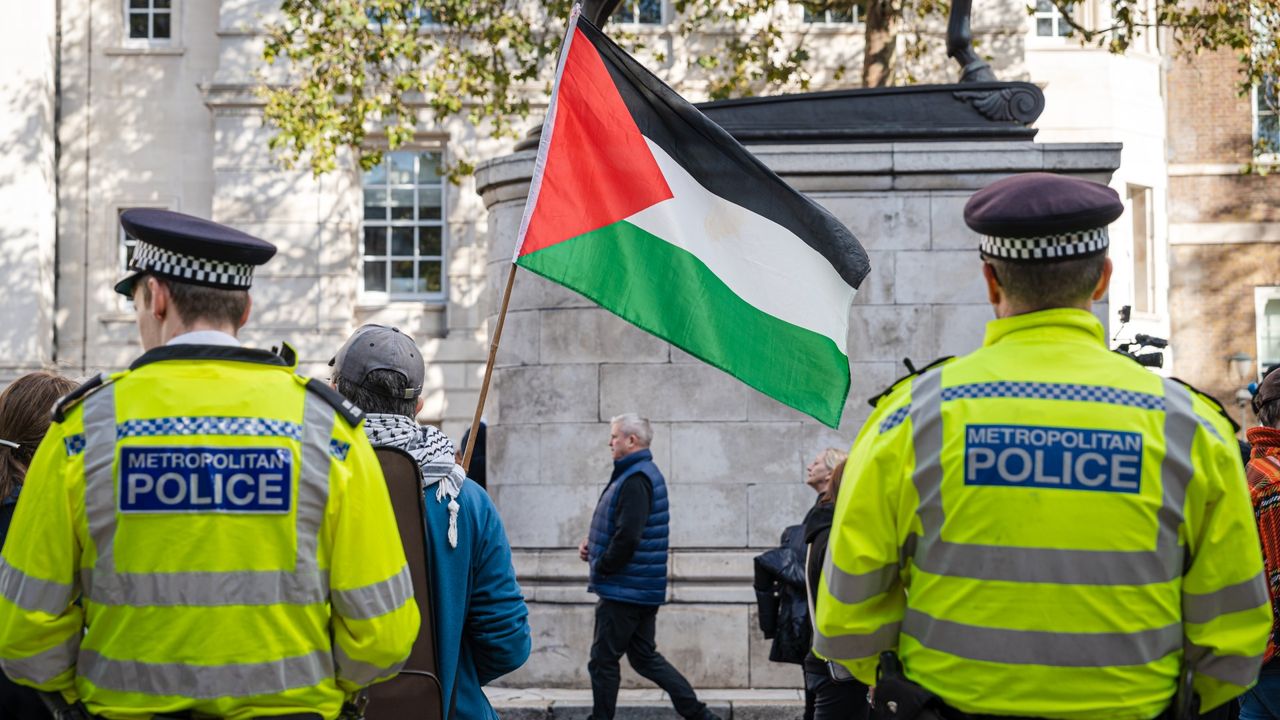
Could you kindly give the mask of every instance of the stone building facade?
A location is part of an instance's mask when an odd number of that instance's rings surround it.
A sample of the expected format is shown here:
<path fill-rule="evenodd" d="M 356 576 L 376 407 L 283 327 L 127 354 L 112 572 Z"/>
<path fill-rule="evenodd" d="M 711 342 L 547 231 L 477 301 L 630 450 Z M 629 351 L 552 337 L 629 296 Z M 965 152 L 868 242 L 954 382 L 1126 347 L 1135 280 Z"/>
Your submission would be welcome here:
<path fill-rule="evenodd" d="M 1198 55 L 1194 62 L 1176 61 L 1169 75 L 1169 214 L 1172 336 L 1178 374 L 1219 398 L 1244 425 L 1254 421 L 1249 407 L 1235 398 L 1243 386 L 1265 368 L 1280 362 L 1280 183 L 1273 173 L 1276 156 L 1259 158 L 1255 173 L 1243 171 L 1253 159 L 1253 146 L 1259 138 L 1270 140 L 1273 152 L 1280 148 L 1275 109 L 1259 96 L 1259 87 L 1246 94 L 1239 93 L 1240 66 L 1234 51 Z M 1233 370 L 1232 355 L 1248 356 L 1249 361 Z"/>
<path fill-rule="evenodd" d="M 1081 48 L 1058 35 L 1059 24 L 1047 10 L 1028 16 L 1021 0 L 979 3 L 974 29 L 1000 77 L 1043 83 L 1048 101 L 1036 144 L 754 148 L 778 171 L 829 206 L 869 247 L 873 269 L 851 315 L 854 385 L 842 427 L 828 431 L 620 322 L 573 294 L 526 277 L 519 281 L 490 400 L 493 491 L 516 550 L 517 569 L 534 605 L 538 654 L 510 683 L 581 685 L 591 626 L 584 616 L 584 569 L 571 554 L 607 469 L 607 418 L 633 410 L 655 418 L 659 464 L 671 475 L 677 511 L 672 568 L 674 605 L 664 614 L 661 640 L 699 685 L 780 686 L 798 682 L 794 669 L 770 665 L 750 609 L 750 558 L 801 516 L 811 497 L 801 483 L 807 458 L 825 445 L 848 446 L 868 410 L 864 400 L 898 375 L 903 356 L 919 361 L 976 347 L 989 312 L 980 291 L 972 238 L 959 219 L 966 195 L 1005 173 L 1034 169 L 1061 170 L 1151 191 L 1145 213 L 1163 216 L 1166 181 L 1162 52 L 1156 45 L 1123 60 Z M 0 383 L 42 366 L 76 376 L 124 367 L 138 352 L 131 309 L 109 290 L 129 252 L 116 218 L 127 207 L 162 207 L 211 218 L 275 241 L 281 253 L 259 273 L 246 343 L 267 348 L 285 339 L 298 348 L 305 372 L 325 378 L 327 360 L 352 329 L 365 321 L 396 325 L 417 337 L 428 365 L 424 422 L 438 423 L 457 440 L 477 403 L 492 316 L 513 239 L 530 158 L 458 121 L 440 127 L 423 118 L 416 140 L 371 176 L 348 169 L 316 178 L 305 169 L 284 169 L 270 154 L 255 87 L 262 62 L 262 32 L 279 0 L 63 0 L 33 5 L 0 32 L 0 253 L 0 287 L 8 321 L 0 324 Z M 672 1 L 658 2 L 658 22 L 629 27 L 644 39 L 655 68 L 694 100 L 705 90 L 680 62 L 690 52 L 671 25 Z M 862 55 L 858 22 L 805 22 L 798 4 L 788 17 L 827 68 Z M 1164 225 L 1154 221 L 1142 232 L 1150 308 L 1140 319 L 1154 333 L 1166 327 Z M 1115 227 L 1117 274 L 1110 305 L 1133 304 L 1137 232 L 1131 213 Z M 429 171 L 436 158 L 493 159 L 481 176 L 449 186 Z M 935 61 L 921 66 L 921 80 L 954 78 L 935 27 Z M 833 81 L 819 72 L 814 89 Z"/>

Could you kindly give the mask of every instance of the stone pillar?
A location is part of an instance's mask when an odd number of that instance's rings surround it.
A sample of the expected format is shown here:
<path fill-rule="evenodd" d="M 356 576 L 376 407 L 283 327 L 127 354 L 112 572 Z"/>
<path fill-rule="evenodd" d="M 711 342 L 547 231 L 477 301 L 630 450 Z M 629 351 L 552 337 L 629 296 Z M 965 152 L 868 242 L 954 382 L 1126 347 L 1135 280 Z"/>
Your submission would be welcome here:
<path fill-rule="evenodd" d="M 752 150 L 791 184 L 818 200 L 854 231 L 870 253 L 872 268 L 851 310 L 849 343 L 852 388 L 841 425 L 832 431 L 593 305 L 589 300 L 527 272 L 517 274 L 489 405 L 489 488 L 505 520 L 534 626 L 533 659 L 502 682 L 511 686 L 586 686 L 594 597 L 586 593 L 586 568 L 575 553 L 612 464 L 606 447 L 610 417 L 636 411 L 655 423 L 654 458 L 668 478 L 672 518 L 671 602 L 659 615 L 658 646 L 695 686 L 728 688 L 799 686 L 799 668 L 767 662 L 768 644 L 758 631 L 751 587 L 752 556 L 777 543 L 783 527 L 800 522 L 815 498 L 803 481 L 807 462 L 827 445 L 847 449 L 870 410 L 866 401 L 904 373 L 904 356 L 919 364 L 978 348 L 990 312 L 981 278 L 976 236 L 963 225 L 962 206 L 972 192 L 1009 173 L 1046 170 L 1107 182 L 1120 161 L 1119 144 L 1037 144 L 1026 142 L 757 146 Z M 533 152 L 498 158 L 481 167 L 476 182 L 490 212 L 490 294 L 495 304 L 505 282 L 534 163 Z M 645 685 L 632 673 L 623 683 Z"/>

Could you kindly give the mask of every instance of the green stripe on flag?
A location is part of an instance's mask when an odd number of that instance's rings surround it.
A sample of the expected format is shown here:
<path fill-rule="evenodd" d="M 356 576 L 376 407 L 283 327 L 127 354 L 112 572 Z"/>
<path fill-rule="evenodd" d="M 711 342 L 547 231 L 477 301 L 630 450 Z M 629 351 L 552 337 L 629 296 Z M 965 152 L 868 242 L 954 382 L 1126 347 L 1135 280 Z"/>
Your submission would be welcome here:
<path fill-rule="evenodd" d="M 813 417 L 831 427 L 837 427 L 849 386 L 848 359 L 830 338 L 771 316 L 742 300 L 697 257 L 626 221 L 622 221 L 520 257 L 517 264 L 550 280 L 569 287 L 630 322 L 730 374 L 767 395 Z"/>

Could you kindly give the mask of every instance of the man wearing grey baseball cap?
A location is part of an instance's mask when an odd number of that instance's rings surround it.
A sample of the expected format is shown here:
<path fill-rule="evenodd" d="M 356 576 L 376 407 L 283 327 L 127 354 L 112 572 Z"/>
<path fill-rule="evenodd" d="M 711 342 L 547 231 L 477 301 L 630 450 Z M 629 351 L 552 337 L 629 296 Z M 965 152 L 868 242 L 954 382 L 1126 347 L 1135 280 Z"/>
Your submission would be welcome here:
<path fill-rule="evenodd" d="M 425 365 L 418 343 L 397 328 L 371 324 L 358 328 L 331 359 L 333 385 L 339 393 L 366 412 L 364 429 L 373 447 L 395 447 L 411 455 L 422 470 L 424 493 L 434 489 L 435 503 L 427 496 L 425 516 L 429 582 L 436 635 L 437 660 L 445 707 L 453 706 L 457 717 L 498 720 L 482 689 L 483 685 L 522 666 L 531 651 L 527 609 L 515 577 L 510 547 L 500 516 L 487 493 L 467 477 L 456 461 L 453 441 L 436 429 L 415 420 L 422 408 Z"/>

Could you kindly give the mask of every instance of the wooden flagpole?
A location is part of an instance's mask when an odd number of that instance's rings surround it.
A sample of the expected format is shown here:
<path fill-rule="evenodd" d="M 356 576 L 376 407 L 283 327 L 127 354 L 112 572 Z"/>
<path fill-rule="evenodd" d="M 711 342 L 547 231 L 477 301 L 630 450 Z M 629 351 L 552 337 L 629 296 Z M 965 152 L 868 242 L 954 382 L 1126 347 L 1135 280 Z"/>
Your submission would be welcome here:
<path fill-rule="evenodd" d="M 502 297 L 500 309 L 491 342 L 480 395 L 468 436 L 461 465 L 465 473 L 469 469 L 485 404 L 505 319 L 517 269 L 517 265 L 512 262 L 509 274 Z"/>

